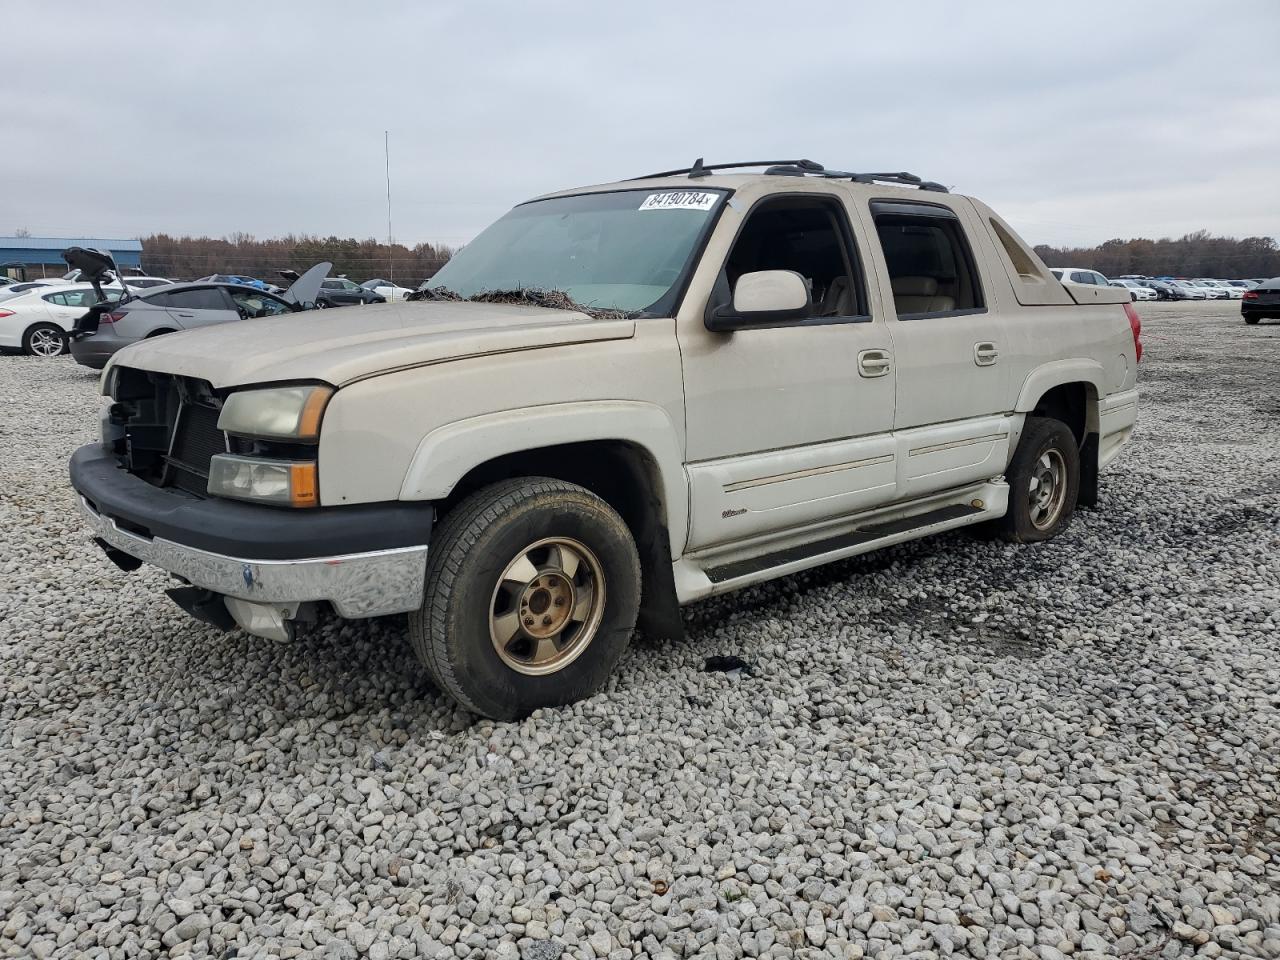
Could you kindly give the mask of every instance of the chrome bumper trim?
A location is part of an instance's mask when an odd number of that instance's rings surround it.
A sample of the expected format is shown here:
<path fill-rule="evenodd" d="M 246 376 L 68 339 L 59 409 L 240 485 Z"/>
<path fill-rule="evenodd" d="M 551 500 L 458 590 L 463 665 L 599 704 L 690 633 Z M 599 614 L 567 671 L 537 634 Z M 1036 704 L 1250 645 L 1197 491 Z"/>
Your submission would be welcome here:
<path fill-rule="evenodd" d="M 250 602 L 288 604 L 311 601 L 330 601 L 339 615 L 351 619 L 407 612 L 419 608 L 423 601 L 428 546 L 401 548 L 338 556 L 291 560 L 247 560 L 204 551 L 160 538 L 148 539 L 124 530 L 110 518 L 95 511 L 82 496 L 78 498 L 80 509 L 95 535 L 121 551 L 178 576 L 194 586 Z"/>

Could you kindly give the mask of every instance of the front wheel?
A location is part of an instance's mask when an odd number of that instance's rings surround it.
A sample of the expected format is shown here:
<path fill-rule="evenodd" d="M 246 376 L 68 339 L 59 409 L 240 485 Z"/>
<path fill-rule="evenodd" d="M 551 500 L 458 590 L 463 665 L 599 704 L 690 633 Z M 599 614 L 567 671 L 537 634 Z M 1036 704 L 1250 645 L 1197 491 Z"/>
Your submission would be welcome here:
<path fill-rule="evenodd" d="M 66 332 L 53 323 L 39 323 L 34 325 L 25 332 L 22 341 L 23 352 L 30 356 L 49 357 L 57 356 L 69 351 L 69 342 Z"/>
<path fill-rule="evenodd" d="M 578 485 L 547 478 L 522 478 L 496 483 L 473 494 L 444 516 L 430 547 L 423 606 L 409 617 L 410 637 L 416 653 L 437 684 L 468 710 L 499 720 L 514 720 L 536 709 L 567 704 L 590 695 L 603 685 L 625 650 L 636 621 L 640 596 L 640 563 L 628 526 L 606 502 Z"/>
<path fill-rule="evenodd" d="M 1246 324 L 1251 325 L 1255 325 L 1259 323 L 1260 318 L 1255 316 L 1251 317 L 1246 315 L 1243 319 Z"/>
<path fill-rule="evenodd" d="M 1019 443 L 1006 474 L 1010 490 L 1008 513 L 994 523 L 994 533 L 1008 542 L 1027 543 L 1048 540 L 1068 526 L 1075 508 L 1079 491 L 1080 455 L 1076 439 L 1067 425 L 1055 419 L 1042 417 L 1027 417 Z"/>

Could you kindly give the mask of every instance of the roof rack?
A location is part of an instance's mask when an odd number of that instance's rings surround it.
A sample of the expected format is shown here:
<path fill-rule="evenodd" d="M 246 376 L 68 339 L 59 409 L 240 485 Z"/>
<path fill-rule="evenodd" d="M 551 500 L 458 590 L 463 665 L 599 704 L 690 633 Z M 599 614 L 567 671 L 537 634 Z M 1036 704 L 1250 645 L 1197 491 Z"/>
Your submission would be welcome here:
<path fill-rule="evenodd" d="M 907 172 L 858 173 L 826 169 L 822 164 L 807 159 L 704 164 L 703 158 L 698 158 L 691 167 L 653 173 L 631 179 L 639 180 L 687 175 L 689 179 L 699 179 L 711 175 L 713 171 L 757 167 L 765 167 L 764 175 L 795 176 L 816 176 L 821 178 L 849 180 L 861 183 L 879 182 L 910 186 L 923 190 L 935 192 L 949 192 L 945 186 L 937 182 L 929 181 Z"/>

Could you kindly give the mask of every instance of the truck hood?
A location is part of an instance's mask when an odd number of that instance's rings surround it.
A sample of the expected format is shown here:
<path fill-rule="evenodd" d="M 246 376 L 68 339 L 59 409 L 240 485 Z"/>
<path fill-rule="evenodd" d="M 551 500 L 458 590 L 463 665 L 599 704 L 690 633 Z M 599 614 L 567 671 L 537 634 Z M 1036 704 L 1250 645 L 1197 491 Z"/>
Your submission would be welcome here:
<path fill-rule="evenodd" d="M 460 358 L 597 341 L 632 338 L 636 322 L 628 319 L 596 319 L 578 311 L 488 303 L 415 301 L 308 311 L 275 318 L 242 320 L 143 340 L 116 353 L 113 364 L 207 380 L 216 388 L 277 381 L 319 380 L 338 386 L 375 375 Z"/>

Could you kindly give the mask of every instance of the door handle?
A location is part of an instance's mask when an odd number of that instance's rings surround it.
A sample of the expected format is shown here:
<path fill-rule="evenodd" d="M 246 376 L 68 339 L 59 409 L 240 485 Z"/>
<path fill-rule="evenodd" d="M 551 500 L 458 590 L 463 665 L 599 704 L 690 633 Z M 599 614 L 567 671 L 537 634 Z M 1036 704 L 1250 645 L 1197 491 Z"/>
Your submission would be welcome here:
<path fill-rule="evenodd" d="M 872 378 L 887 375 L 891 367 L 891 359 L 888 352 L 880 349 L 862 350 L 858 355 L 858 364 L 860 377 Z"/>
<path fill-rule="evenodd" d="M 179 311 L 175 314 L 179 317 L 189 319 L 194 317 L 193 313 Z"/>
<path fill-rule="evenodd" d="M 999 352 L 995 344 L 991 342 L 980 342 L 975 344 L 973 350 L 975 364 L 981 366 L 986 366 L 995 364 L 999 356 Z"/>

